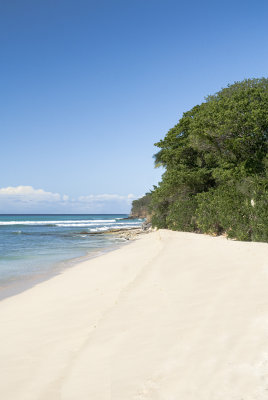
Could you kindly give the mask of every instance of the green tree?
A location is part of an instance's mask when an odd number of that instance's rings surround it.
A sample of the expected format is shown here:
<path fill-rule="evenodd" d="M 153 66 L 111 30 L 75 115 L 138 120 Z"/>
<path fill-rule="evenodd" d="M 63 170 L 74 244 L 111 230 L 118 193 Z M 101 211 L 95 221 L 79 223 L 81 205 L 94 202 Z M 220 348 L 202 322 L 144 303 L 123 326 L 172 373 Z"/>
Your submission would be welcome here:
<path fill-rule="evenodd" d="M 268 161 L 267 155 L 268 145 L 268 79 L 250 79 L 230 85 L 214 95 L 208 96 L 202 104 L 194 107 L 183 115 L 179 122 L 168 132 L 164 139 L 155 144 L 160 150 L 155 156 L 155 165 L 164 167 L 165 171 L 159 184 L 152 192 L 149 206 L 153 216 L 152 221 L 155 226 L 173 229 L 214 233 L 226 232 L 228 236 L 244 240 L 253 240 L 268 241 L 268 207 L 267 203 Z"/>
<path fill-rule="evenodd" d="M 151 193 L 149 192 L 139 199 L 135 200 L 132 202 L 131 217 L 134 218 L 146 218 L 148 219 L 150 214 L 149 207 L 149 206 L 151 202 Z"/>

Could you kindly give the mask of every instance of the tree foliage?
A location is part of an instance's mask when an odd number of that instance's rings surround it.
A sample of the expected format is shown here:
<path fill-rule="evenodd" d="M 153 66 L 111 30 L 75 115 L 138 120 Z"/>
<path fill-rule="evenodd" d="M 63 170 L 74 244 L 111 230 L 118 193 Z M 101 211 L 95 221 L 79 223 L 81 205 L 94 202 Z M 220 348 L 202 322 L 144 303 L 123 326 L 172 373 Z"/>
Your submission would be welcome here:
<path fill-rule="evenodd" d="M 151 192 L 149 192 L 139 199 L 135 200 L 134 199 L 132 203 L 131 216 L 133 218 L 148 218 L 149 214 L 149 206 L 151 202 Z"/>
<path fill-rule="evenodd" d="M 268 145 L 268 79 L 250 79 L 230 85 L 214 95 L 207 97 L 203 103 L 186 112 L 180 120 L 156 146 L 161 150 L 155 155 L 155 164 L 165 166 L 165 171 L 159 184 L 150 195 L 150 207 L 153 225 L 159 227 L 177 230 L 205 232 L 218 234 L 224 232 L 230 237 L 245 240 L 268 241 L 268 159 L 267 155 Z"/>

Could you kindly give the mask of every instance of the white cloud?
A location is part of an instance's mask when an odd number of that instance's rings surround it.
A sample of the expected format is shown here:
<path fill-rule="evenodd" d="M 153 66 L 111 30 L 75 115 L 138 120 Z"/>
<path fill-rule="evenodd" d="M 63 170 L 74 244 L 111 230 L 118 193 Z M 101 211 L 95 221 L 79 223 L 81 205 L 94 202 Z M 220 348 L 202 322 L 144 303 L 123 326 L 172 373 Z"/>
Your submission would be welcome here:
<path fill-rule="evenodd" d="M 18 186 L 16 187 L 12 187 L 0 188 L 0 213 L 20 213 L 27 212 L 32 213 L 37 212 L 43 213 L 47 212 L 56 213 L 72 212 L 89 213 L 128 213 L 130 209 L 131 203 L 135 197 L 132 193 L 124 196 L 116 194 L 92 194 L 81 196 L 76 199 L 72 198 L 65 194 L 61 195 L 58 193 L 48 192 L 42 189 L 36 189 L 31 186 Z"/>
<path fill-rule="evenodd" d="M 31 186 L 16 186 L 18 187 L 14 187 L 0 188 L 0 198 L 7 199 L 7 198 L 12 199 L 18 199 L 21 201 L 59 201 L 61 200 L 61 196 L 57 193 L 47 192 L 42 189 L 35 189 Z"/>

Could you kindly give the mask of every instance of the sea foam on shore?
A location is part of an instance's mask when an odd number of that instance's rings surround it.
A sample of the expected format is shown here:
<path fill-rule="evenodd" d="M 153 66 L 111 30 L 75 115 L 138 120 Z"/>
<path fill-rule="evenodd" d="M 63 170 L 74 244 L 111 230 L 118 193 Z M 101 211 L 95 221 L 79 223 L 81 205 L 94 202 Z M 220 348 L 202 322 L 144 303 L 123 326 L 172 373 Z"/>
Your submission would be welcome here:
<path fill-rule="evenodd" d="M 123 243 L 116 235 L 104 235 L 112 229 L 130 229 L 141 226 L 142 220 L 127 219 L 127 215 L 120 214 L 80 215 L 30 215 L 0 215 L 0 299 L 3 294 L 3 290 L 8 291 L 10 287 L 29 285 L 35 280 L 39 280 L 64 268 L 82 257 L 88 258 L 117 247 Z M 105 233 L 102 235 L 93 235 L 97 233 Z"/>

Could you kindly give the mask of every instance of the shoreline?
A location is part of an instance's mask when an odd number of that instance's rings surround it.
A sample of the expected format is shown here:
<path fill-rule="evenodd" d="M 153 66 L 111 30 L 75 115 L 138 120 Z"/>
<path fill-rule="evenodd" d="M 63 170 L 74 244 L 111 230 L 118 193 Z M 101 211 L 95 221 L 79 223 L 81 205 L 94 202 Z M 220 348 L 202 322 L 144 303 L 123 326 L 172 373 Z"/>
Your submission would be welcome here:
<path fill-rule="evenodd" d="M 9 283 L 0 287 L 0 302 L 8 297 L 15 296 L 39 284 L 63 273 L 70 268 L 74 268 L 81 263 L 88 261 L 96 257 L 99 257 L 109 252 L 117 249 L 127 243 L 122 243 L 121 245 L 117 244 L 101 250 L 92 251 L 83 256 L 76 257 L 55 263 L 49 269 L 39 273 L 34 274 L 12 281 L 12 283 Z"/>
<path fill-rule="evenodd" d="M 126 242 L 114 243 L 108 247 L 104 247 L 101 249 L 96 249 L 95 251 L 89 252 L 85 255 L 68 259 L 64 261 L 60 261 L 55 263 L 47 270 L 10 281 L 5 282 L 0 288 L 0 302 L 6 298 L 19 294 L 43 282 L 63 273 L 67 269 L 75 267 L 79 264 L 94 258 L 99 257 L 107 253 L 118 249 L 127 244 L 127 240 L 135 240 L 140 235 L 147 233 L 149 231 L 144 231 L 140 228 L 134 228 L 122 229 L 110 229 L 109 231 L 99 232 L 86 232 L 83 234 L 94 235 L 101 235 L 112 234 L 122 239 L 125 239 Z"/>
<path fill-rule="evenodd" d="M 222 237 L 214 237 L 198 234 L 159 230 L 129 242 L 129 245 L 83 262 L 19 294 L 0 301 L 0 317 L 2 325 L 0 332 L 0 365 L 1 369 L 0 396 L 6 400 L 74 400 L 79 399 L 122 400 L 129 399 L 153 400 L 157 398 L 182 398 L 186 400 L 219 400 L 243 398 L 264 400 L 267 393 L 268 344 L 267 337 L 268 311 L 268 246 L 264 243 L 230 241 Z"/>

